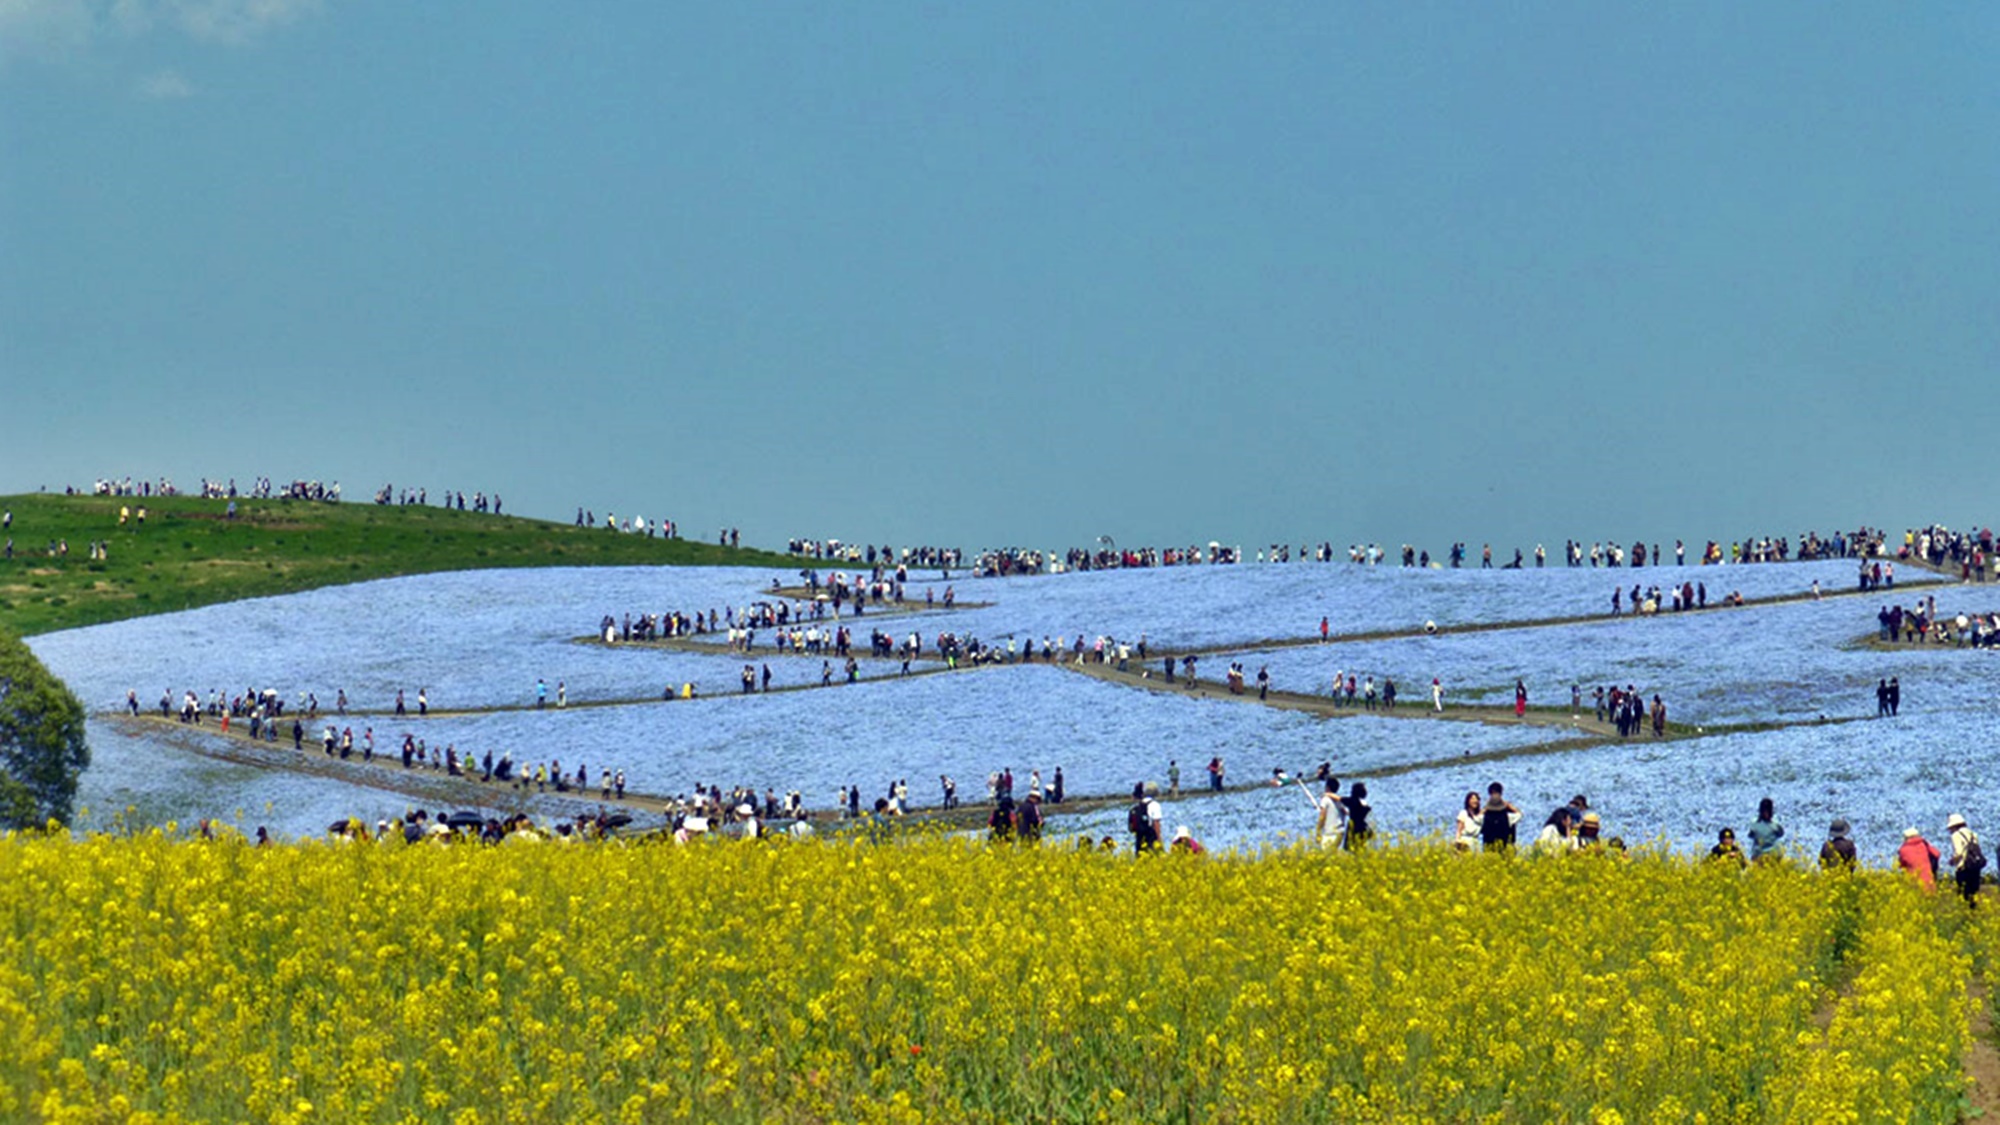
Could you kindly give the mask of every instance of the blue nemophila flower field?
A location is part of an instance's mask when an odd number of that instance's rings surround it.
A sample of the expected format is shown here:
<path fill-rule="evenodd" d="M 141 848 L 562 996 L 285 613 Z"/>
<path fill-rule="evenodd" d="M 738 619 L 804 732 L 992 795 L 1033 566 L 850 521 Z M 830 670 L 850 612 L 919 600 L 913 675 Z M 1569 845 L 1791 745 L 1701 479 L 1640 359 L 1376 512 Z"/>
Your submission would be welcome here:
<path fill-rule="evenodd" d="M 1201 653 L 1201 675 L 1218 679 L 1229 662 L 1269 669 L 1276 689 L 1324 694 L 1336 669 L 1398 682 L 1404 708 L 1427 707 L 1433 675 L 1453 702 L 1507 706 L 1518 678 L 1536 705 L 1567 706 L 1572 685 L 1620 684 L 1663 697 L 1675 722 L 1712 727 L 1778 726 L 1701 738 L 1568 748 L 1573 731 L 1544 726 L 1370 717 L 1331 717 L 1105 683 L 1046 665 L 987 667 L 901 678 L 896 661 L 860 661 L 859 682 L 822 688 L 822 657 L 776 655 L 765 629 L 749 657 L 719 650 L 590 643 L 603 615 L 738 608 L 772 598 L 767 571 L 680 568 L 466 572 L 374 582 L 45 635 L 35 651 L 101 715 L 115 711 L 131 689 L 150 710 L 162 696 L 275 687 L 290 701 L 314 692 L 326 721 L 373 731 L 378 752 L 392 752 L 406 732 L 471 753 L 624 770 L 633 790 L 671 795 L 701 784 L 799 790 L 818 808 L 851 783 L 871 798 L 901 777 L 918 805 L 937 802 L 939 774 L 953 774 L 964 797 L 981 798 L 989 770 L 1063 770 L 1071 794 L 1118 794 L 1179 764 L 1184 787 L 1198 787 L 1210 756 L 1224 757 L 1232 786 L 1330 764 L 1343 776 L 1367 775 L 1382 830 L 1425 834 L 1446 824 L 1464 793 L 1501 779 L 1537 825 L 1547 809 L 1580 791 L 1601 811 L 1608 834 L 1703 848 L 1722 824 L 1743 825 L 1768 794 L 1800 843 L 1815 842 L 1835 814 L 1853 819 L 1864 846 L 1885 854 L 1906 822 L 1932 827 L 1951 811 L 2000 814 L 2000 785 L 1973 769 L 1965 748 L 1991 721 L 1992 656 L 1979 652 L 1865 647 L 1881 604 L 1933 594 L 1944 612 L 1990 609 L 1983 587 L 1909 585 L 1885 594 L 1755 604 L 1820 588 L 1843 596 L 1853 582 L 1850 562 L 1741 567 L 1427 571 L 1312 563 L 1164 569 L 986 580 L 930 575 L 911 580 L 908 612 L 842 617 L 857 636 L 955 633 L 996 646 L 1100 636 Z M 306 835 L 339 815 L 393 816 L 411 805 L 409 796 L 330 776 L 307 776 L 190 753 L 182 737 L 122 732 L 101 718 L 91 725 L 96 758 L 80 800 L 100 819 L 130 804 L 141 821 L 223 815 Z M 1168 817 L 1216 844 L 1258 846 L 1307 831 L 1313 813 L 1295 784 L 1178 804 Z M 1739 591 L 1752 605 L 1647 618 L 1609 617 L 1612 587 L 1676 585 L 1704 581 L 1712 602 Z M 1120 833 L 1123 811 L 1051 821 L 1056 832 Z M 1874 685 L 1892 674 L 1904 685 L 1901 717 L 1874 720 Z M 399 689 L 412 709 L 419 687 L 442 714 L 422 721 L 387 714 Z M 770 695 L 736 698 L 745 660 L 773 675 Z M 923 613 L 924 594 L 950 585 L 964 609 Z M 1576 617 L 1598 620 L 1491 630 L 1467 627 Z M 698 698 L 662 703 L 662 693 L 691 682 Z M 1379 631 L 1417 634 L 1338 643 L 1340 635 Z M 537 678 L 547 684 L 551 710 L 533 711 Z M 328 716 L 342 690 L 355 716 Z M 1313 643 L 1324 615 L 1337 643 Z M 572 706 L 553 710 L 558 683 Z"/>

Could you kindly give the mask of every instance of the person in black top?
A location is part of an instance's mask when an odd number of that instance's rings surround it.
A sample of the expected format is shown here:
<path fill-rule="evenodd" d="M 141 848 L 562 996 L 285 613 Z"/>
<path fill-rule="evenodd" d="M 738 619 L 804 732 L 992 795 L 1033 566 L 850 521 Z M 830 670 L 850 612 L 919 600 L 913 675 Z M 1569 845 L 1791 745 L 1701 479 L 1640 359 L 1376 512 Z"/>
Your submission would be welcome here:
<path fill-rule="evenodd" d="M 1367 788 L 1365 783 L 1357 782 L 1351 786 L 1348 795 L 1340 799 L 1347 812 L 1347 829 L 1344 839 L 1344 847 L 1349 850 L 1357 850 L 1365 845 L 1373 832 L 1366 821 L 1372 809 L 1367 800 Z"/>

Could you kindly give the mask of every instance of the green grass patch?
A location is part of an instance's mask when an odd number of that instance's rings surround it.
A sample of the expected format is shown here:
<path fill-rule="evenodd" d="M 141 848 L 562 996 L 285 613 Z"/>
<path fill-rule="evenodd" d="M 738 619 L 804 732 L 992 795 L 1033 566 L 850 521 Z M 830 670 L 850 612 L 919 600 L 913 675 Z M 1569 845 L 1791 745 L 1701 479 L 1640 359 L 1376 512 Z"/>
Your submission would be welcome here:
<path fill-rule="evenodd" d="M 139 508 L 137 499 L 33 494 L 0 498 L 0 507 L 14 512 L 15 557 L 0 564 L 0 628 L 29 635 L 178 609 L 395 576 L 469 569 L 548 566 L 707 565 L 767 566 L 795 572 L 799 563 L 782 554 L 681 540 L 652 539 L 561 523 L 422 507 L 238 500 L 238 519 L 224 519 L 226 502 L 186 497 L 148 499 L 146 525 L 118 522 L 119 507 Z M 95 540 L 108 544 L 109 561 L 89 561 L 85 547 Z M 44 545 L 64 540 L 71 546 L 68 557 L 49 557 Z M 129 581 L 145 582 L 147 592 L 132 594 Z"/>

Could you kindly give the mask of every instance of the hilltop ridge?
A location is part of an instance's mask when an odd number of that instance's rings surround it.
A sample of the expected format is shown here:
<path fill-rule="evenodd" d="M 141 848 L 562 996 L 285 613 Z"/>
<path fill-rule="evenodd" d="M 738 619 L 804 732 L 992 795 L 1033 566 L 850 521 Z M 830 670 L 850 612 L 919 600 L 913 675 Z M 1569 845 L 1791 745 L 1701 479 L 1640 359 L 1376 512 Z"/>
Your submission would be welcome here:
<path fill-rule="evenodd" d="M 0 509 L 12 514 L 0 540 L 12 543 L 11 557 L 0 557 L 0 629 L 29 635 L 238 600 L 403 575 L 504 567 L 733 565 L 795 569 L 798 562 L 783 554 L 517 517 L 416 505 L 241 498 L 231 501 L 190 496 L 151 497 L 27 494 L 0 497 Z"/>

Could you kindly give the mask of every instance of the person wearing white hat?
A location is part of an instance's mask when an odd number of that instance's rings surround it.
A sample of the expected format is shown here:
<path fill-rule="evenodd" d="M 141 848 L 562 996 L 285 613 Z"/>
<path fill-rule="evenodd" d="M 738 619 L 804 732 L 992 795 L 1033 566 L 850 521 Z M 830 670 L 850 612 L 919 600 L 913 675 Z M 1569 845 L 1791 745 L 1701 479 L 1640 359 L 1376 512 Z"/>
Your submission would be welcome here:
<path fill-rule="evenodd" d="M 1934 890 L 1936 872 L 1939 856 L 1938 850 L 1925 839 L 1917 828 L 1909 827 L 1904 830 L 1902 843 L 1897 852 L 1896 861 L 1899 868 L 1907 872 L 1928 890 Z"/>
<path fill-rule="evenodd" d="M 1948 818 L 1947 829 L 1949 833 L 1950 861 L 1956 882 L 1969 907 L 1975 909 L 1986 860 L 1978 838 L 1961 814 L 1954 813 Z"/>

